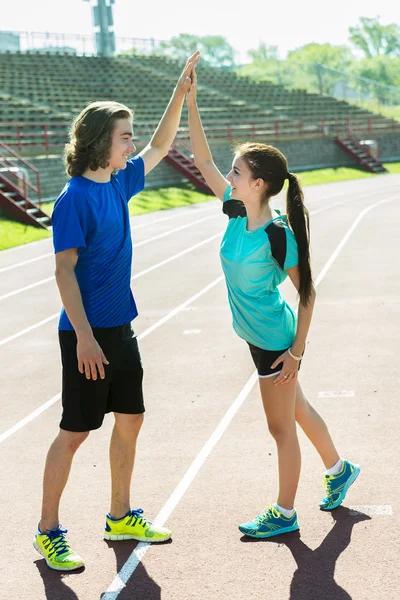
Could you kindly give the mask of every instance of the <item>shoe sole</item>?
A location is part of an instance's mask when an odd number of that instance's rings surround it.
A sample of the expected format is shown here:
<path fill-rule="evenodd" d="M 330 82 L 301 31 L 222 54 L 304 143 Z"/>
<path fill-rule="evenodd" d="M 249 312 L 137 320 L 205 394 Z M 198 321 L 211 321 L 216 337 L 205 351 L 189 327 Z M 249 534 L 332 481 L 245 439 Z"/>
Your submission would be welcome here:
<path fill-rule="evenodd" d="M 54 570 L 61 571 L 70 571 L 78 569 L 83 567 L 84 566 L 84 562 L 83 561 L 79 564 L 69 567 L 57 566 L 51 563 L 47 558 L 40 547 L 38 545 L 36 541 L 34 541 L 33 544 L 34 547 L 41 556 L 45 559 L 48 566 L 50 568 Z"/>
<path fill-rule="evenodd" d="M 167 536 L 160 539 L 146 538 L 147 537 L 136 536 L 128 534 L 119 534 L 121 535 L 114 534 L 104 533 L 104 539 L 108 541 L 114 541 L 133 540 L 141 542 L 152 543 L 158 543 L 166 541 L 170 539 L 171 533 Z"/>
<path fill-rule="evenodd" d="M 248 533 L 242 530 L 239 525 L 239 530 L 244 534 L 250 537 L 258 539 L 263 539 L 271 537 L 278 535 L 295 531 L 299 530 L 299 525 L 294 525 L 296 526 L 292 526 L 280 529 L 280 530 L 268 533 L 262 534 L 258 534 Z"/>
<path fill-rule="evenodd" d="M 347 492 L 351 485 L 355 482 L 357 478 L 360 473 L 360 467 L 356 466 L 353 472 L 346 483 L 343 490 L 342 495 L 335 503 L 326 507 L 320 506 L 321 510 L 323 510 L 328 511 L 333 510 L 342 504 L 346 496 Z"/>

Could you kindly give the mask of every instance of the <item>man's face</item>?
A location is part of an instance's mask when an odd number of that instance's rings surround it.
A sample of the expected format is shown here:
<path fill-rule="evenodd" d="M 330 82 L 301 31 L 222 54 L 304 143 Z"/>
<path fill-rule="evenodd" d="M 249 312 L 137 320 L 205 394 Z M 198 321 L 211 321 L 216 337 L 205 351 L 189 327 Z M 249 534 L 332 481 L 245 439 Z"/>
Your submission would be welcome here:
<path fill-rule="evenodd" d="M 112 136 L 112 141 L 109 162 L 110 166 L 114 169 L 125 169 L 130 154 L 134 152 L 136 148 L 133 142 L 133 133 L 132 122 L 128 119 L 119 119 L 115 121 L 115 125 Z"/>

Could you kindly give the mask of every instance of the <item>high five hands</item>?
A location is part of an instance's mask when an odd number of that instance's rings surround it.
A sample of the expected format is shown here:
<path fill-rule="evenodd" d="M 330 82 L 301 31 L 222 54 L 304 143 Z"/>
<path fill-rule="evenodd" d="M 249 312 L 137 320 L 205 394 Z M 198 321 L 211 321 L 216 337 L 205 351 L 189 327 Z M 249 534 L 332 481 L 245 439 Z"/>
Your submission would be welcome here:
<path fill-rule="evenodd" d="M 200 51 L 196 51 L 193 55 L 191 55 L 188 59 L 181 75 L 175 88 L 186 96 L 191 89 L 194 81 L 196 77 L 195 68 L 200 58 Z"/>
<path fill-rule="evenodd" d="M 188 106 L 193 106 L 196 104 L 197 98 L 197 78 L 196 67 L 197 61 L 193 66 L 191 76 L 191 84 L 189 89 L 187 93 L 186 94 L 186 102 Z"/>

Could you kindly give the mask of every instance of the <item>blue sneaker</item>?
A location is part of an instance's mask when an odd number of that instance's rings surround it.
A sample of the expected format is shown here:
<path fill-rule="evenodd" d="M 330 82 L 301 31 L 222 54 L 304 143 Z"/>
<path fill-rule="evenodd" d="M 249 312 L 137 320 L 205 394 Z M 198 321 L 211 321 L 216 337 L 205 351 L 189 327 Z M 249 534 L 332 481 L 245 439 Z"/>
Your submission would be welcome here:
<path fill-rule="evenodd" d="M 265 511 L 253 520 L 243 524 L 239 525 L 239 530 L 245 535 L 256 538 L 266 538 L 285 533 L 298 530 L 299 526 L 297 520 L 297 514 L 294 508 L 291 517 L 284 516 L 277 508 L 275 504 L 267 507 Z"/>
<path fill-rule="evenodd" d="M 344 460 L 340 471 L 334 475 L 324 475 L 324 480 L 326 488 L 326 495 L 320 503 L 319 505 L 322 510 L 332 510 L 339 506 L 344 500 L 349 487 L 355 482 L 360 472 L 360 466 Z"/>

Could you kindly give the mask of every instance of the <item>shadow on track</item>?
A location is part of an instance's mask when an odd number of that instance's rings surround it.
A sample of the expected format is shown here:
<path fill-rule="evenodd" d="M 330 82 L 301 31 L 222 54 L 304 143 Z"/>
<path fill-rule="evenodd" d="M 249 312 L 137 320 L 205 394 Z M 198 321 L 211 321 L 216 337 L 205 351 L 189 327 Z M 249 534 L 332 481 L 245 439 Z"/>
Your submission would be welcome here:
<path fill-rule="evenodd" d="M 353 526 L 357 523 L 366 520 L 370 520 L 369 516 L 363 513 L 354 512 L 345 507 L 340 507 L 331 512 L 332 517 L 335 522 L 333 527 L 317 549 L 313 550 L 303 543 L 298 532 L 289 533 L 263 540 L 259 540 L 247 537 L 242 538 L 242 542 L 269 543 L 276 543 L 287 546 L 292 553 L 297 565 L 291 584 L 289 600 L 352 600 L 351 596 L 335 582 L 334 575 L 336 562 L 341 554 L 349 545 Z"/>
<path fill-rule="evenodd" d="M 84 572 L 85 568 L 83 567 L 74 571 L 64 572 L 53 570 L 48 567 L 44 559 L 37 559 L 35 564 L 43 581 L 45 594 L 45 598 L 48 600 L 80 600 L 76 594 L 67 584 L 68 578 L 76 576 Z"/>
<path fill-rule="evenodd" d="M 118 600 L 149 600 L 161 600 L 161 587 L 148 575 L 144 565 L 140 562 L 125 587 L 118 596 Z M 115 552 L 116 560 L 116 572 L 119 573 L 137 546 L 139 542 L 129 540 L 120 542 L 104 542 Z M 170 541 L 158 545 L 165 546 Z M 101 594 L 101 599 L 106 595 Z"/>

